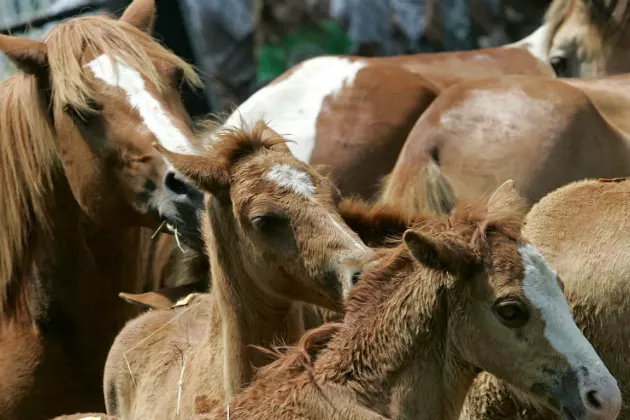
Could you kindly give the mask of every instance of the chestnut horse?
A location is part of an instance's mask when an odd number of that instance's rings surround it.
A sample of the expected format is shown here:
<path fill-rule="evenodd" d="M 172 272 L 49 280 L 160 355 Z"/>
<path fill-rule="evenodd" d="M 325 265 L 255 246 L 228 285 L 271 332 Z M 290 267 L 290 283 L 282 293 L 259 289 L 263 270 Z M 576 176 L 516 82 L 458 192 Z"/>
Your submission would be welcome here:
<path fill-rule="evenodd" d="M 141 292 L 152 268 L 149 253 L 152 234 L 163 220 L 182 233 L 197 231 L 197 214 L 190 210 L 203 205 L 201 193 L 188 185 L 151 145 L 156 140 L 169 149 L 192 149 L 190 121 L 178 96 L 181 82 L 199 82 L 191 67 L 155 42 L 149 35 L 155 13 L 152 0 L 135 0 L 118 21 L 102 16 L 72 19 L 53 28 L 42 42 L 0 35 L 0 48 L 22 71 L 0 85 L 0 307 L 0 419 L 46 419 L 62 413 L 103 411 L 102 374 L 107 352 L 118 330 L 138 311 L 117 298 L 118 291 Z"/>
<path fill-rule="evenodd" d="M 619 412 L 622 400 L 616 382 L 575 324 L 556 275 L 535 247 L 519 235 L 524 209 L 510 183 L 495 192 L 483 208 L 458 208 L 451 217 L 426 218 L 403 235 L 403 245 L 381 251 L 379 261 L 350 292 L 343 324 L 330 324 L 307 333 L 297 347 L 260 371 L 252 385 L 234 397 L 229 404 L 209 411 L 203 394 L 197 401 L 201 419 L 394 419 L 457 420 L 468 389 L 479 371 L 485 370 L 501 377 L 518 390 L 555 410 L 568 412 L 576 419 L 613 420 Z"/>
<path fill-rule="evenodd" d="M 394 168 L 384 183 L 379 200 L 413 211 L 425 209 L 447 213 L 456 199 L 474 199 L 490 192 L 507 179 L 514 179 L 521 195 L 533 204 L 550 192 L 568 183 L 586 178 L 630 176 L 630 128 L 628 110 L 630 106 L 630 75 L 620 75 L 597 79 L 552 79 L 526 76 L 463 82 L 444 92 L 425 113 L 411 132 Z"/>
<path fill-rule="evenodd" d="M 534 206 L 528 215 L 523 234 L 539 247 L 540 251 L 559 273 L 565 285 L 564 291 L 571 306 L 576 322 L 618 381 L 625 401 L 630 397 L 630 363 L 627 357 L 627 352 L 630 335 L 628 324 L 630 313 L 627 297 L 630 293 L 630 260 L 627 252 L 630 242 L 626 234 L 630 199 L 630 180 L 616 179 L 622 182 L 604 182 L 593 180 L 575 182 L 550 193 Z M 560 417 L 550 413 L 541 411 L 513 396 L 503 383 L 490 375 L 483 374 L 477 380 L 467 399 L 462 418 L 469 419 L 500 420 L 517 417 L 524 420 L 545 419 L 554 420 Z M 624 403 L 619 419 L 630 419 L 630 407 Z"/>
<path fill-rule="evenodd" d="M 443 90 L 461 81 L 509 75 L 530 75 L 553 76 L 550 62 L 559 76 L 597 76 L 630 72 L 627 50 L 630 45 L 630 37 L 625 24 L 628 17 L 628 0 L 591 1 L 583 0 L 555 0 L 549 8 L 541 28 L 522 41 L 502 47 L 472 51 L 371 58 L 349 57 L 319 57 L 308 60 L 294 67 L 240 105 L 227 121 L 227 125 L 238 126 L 242 117 L 247 123 L 264 117 L 275 130 L 296 142 L 288 146 L 298 158 L 311 163 L 325 163 L 331 166 L 333 178 L 344 195 L 358 194 L 366 198 L 372 196 L 378 187 L 380 178 L 390 172 L 414 124 Z"/>
<path fill-rule="evenodd" d="M 291 155 L 283 139 L 259 122 L 253 129 L 220 131 L 208 154 L 201 156 L 175 154 L 160 148 L 174 166 L 204 191 L 209 192 L 203 230 L 209 260 L 212 294 L 191 295 L 173 309 L 150 312 L 127 324 L 117 337 L 108 357 L 105 370 L 105 397 L 108 414 L 130 419 L 190 417 L 194 411 L 194 397 L 200 392 L 207 392 L 212 403 L 222 405 L 251 380 L 253 367 L 268 363 L 268 358 L 250 346 L 269 346 L 277 339 L 295 344 L 304 331 L 302 316 L 304 302 L 341 312 L 343 297 L 360 274 L 361 264 L 373 254 L 344 223 L 335 209 L 340 195 L 331 181 Z"/>
<path fill-rule="evenodd" d="M 487 194 L 507 179 L 514 179 L 522 195 L 533 203 L 554 189 L 573 181 L 591 177 L 613 177 L 630 175 L 630 161 L 628 136 L 630 129 L 625 111 L 630 103 L 630 78 L 626 74 L 592 79 L 553 79 L 531 76 L 465 81 L 444 91 L 425 112 L 411 131 L 392 171 L 383 186 L 380 199 L 411 210 L 426 209 L 445 211 L 452 205 L 452 196 L 468 199 Z M 615 20 L 606 25 L 602 2 L 589 2 L 589 9 L 579 1 L 556 0 L 546 16 L 553 30 L 552 51 L 556 42 L 569 43 L 579 50 L 581 66 L 592 68 L 601 67 L 607 72 L 630 72 L 630 65 L 625 50 L 630 44 L 630 33 L 626 34 L 626 26 L 613 23 L 630 19 L 630 8 L 627 0 L 605 2 Z M 614 64 L 598 65 L 595 59 Z M 561 19 L 567 13 L 571 13 L 567 19 Z"/>
<path fill-rule="evenodd" d="M 480 51 L 369 58 L 324 56 L 311 59 L 299 64 L 253 95 L 236 109 L 225 122 L 226 126 L 239 127 L 243 120 L 249 124 L 263 117 L 272 128 L 293 141 L 289 147 L 296 157 L 306 162 L 317 164 L 324 163 L 331 166 L 333 178 L 343 194 L 359 194 L 364 197 L 370 197 L 378 186 L 378 180 L 390 171 L 412 126 L 443 89 L 463 79 L 509 74 L 535 74 L 553 76 L 552 69 L 522 48 L 497 48 Z"/>

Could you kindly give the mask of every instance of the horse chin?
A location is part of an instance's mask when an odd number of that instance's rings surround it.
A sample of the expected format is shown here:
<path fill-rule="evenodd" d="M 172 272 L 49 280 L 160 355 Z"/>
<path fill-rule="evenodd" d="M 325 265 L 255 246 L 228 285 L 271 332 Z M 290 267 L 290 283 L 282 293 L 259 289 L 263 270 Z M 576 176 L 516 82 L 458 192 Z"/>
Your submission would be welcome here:
<path fill-rule="evenodd" d="M 162 222 L 160 226 L 160 232 L 166 233 L 174 236 L 179 245 L 184 245 L 197 251 L 203 250 L 203 242 L 200 231 L 201 213 L 202 209 L 189 209 L 186 211 L 182 211 L 180 206 L 170 204 L 159 207 L 158 213 Z"/>

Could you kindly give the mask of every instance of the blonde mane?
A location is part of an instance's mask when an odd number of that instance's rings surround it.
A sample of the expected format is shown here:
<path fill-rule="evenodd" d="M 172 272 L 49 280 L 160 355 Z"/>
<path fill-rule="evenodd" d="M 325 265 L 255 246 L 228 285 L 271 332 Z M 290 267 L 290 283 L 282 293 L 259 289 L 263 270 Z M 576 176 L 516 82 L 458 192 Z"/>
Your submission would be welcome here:
<path fill-rule="evenodd" d="M 48 104 L 44 103 L 36 77 L 24 74 L 18 74 L 0 84 L 0 194 L 0 296 L 0 315 L 9 311 L 9 287 L 23 276 L 20 266 L 24 264 L 20 259 L 27 255 L 29 234 L 36 228 L 48 233 L 52 224 L 47 215 L 47 201 L 52 190 L 53 171 L 61 168 L 48 113 Z M 161 89 L 163 84 L 152 60 L 157 59 L 171 63 L 182 70 L 185 81 L 194 86 L 201 86 L 200 79 L 192 67 L 184 61 L 160 45 L 147 34 L 129 24 L 103 16 L 90 16 L 70 20 L 53 28 L 44 39 L 47 46 L 53 115 L 57 121 L 68 104 L 79 111 L 90 112 L 90 98 L 95 97 L 83 70 L 82 61 L 85 51 L 92 51 L 95 55 L 104 54 L 123 60 Z M 62 132 L 55 135 L 66 135 Z"/>
<path fill-rule="evenodd" d="M 607 56 L 614 46 L 618 39 L 625 31 L 630 19 L 630 8 L 627 0 L 611 0 L 606 2 L 590 2 L 586 9 L 586 14 L 588 29 L 588 34 L 583 44 L 584 52 L 589 58 L 602 59 Z M 550 48 L 556 33 L 569 15 L 571 14 L 577 0 L 554 0 L 546 12 L 544 21 L 551 29 L 548 48 Z"/>
<path fill-rule="evenodd" d="M 45 112 L 44 103 L 38 104 L 41 99 L 37 82 L 33 76 L 19 74 L 0 84 L 0 180 L 0 243 L 0 314 L 6 313 L 8 301 L 7 290 L 9 286 L 19 276 L 16 272 L 26 251 L 29 232 L 35 225 L 47 232 L 50 227 L 47 212 L 46 198 L 52 189 L 53 170 L 58 162 L 52 131 Z"/>

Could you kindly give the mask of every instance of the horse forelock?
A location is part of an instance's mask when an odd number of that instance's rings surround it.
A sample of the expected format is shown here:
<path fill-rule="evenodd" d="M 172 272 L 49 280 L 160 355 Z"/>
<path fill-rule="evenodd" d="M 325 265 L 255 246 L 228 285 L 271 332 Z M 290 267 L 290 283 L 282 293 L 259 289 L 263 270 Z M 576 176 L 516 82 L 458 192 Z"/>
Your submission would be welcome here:
<path fill-rule="evenodd" d="M 154 63 L 154 59 L 170 63 L 183 71 L 184 81 L 195 87 L 201 86 L 201 81 L 192 66 L 162 46 L 146 33 L 131 25 L 105 16 L 88 16 L 70 20 L 51 29 L 44 39 L 47 46 L 55 116 L 64 111 L 64 107 L 69 105 L 79 111 L 87 112 L 91 111 L 90 101 L 94 94 L 87 81 L 85 64 L 82 59 L 87 52 L 91 52 L 95 58 L 104 54 L 113 61 L 119 60 L 132 68 L 162 91 L 165 83 Z"/>

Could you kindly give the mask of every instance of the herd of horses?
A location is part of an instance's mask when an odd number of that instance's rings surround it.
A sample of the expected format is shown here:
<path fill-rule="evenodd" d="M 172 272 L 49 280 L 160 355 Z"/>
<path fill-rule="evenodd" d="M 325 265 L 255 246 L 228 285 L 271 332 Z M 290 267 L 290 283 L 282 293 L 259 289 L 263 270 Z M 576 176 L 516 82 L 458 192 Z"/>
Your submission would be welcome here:
<path fill-rule="evenodd" d="M 194 69 L 151 37 L 156 12 L 154 0 L 134 0 L 118 20 L 105 16 L 76 17 L 54 27 L 42 41 L 0 35 L 0 48 L 21 70 L 0 87 L 0 419 L 283 419 L 596 420 L 629 419 L 630 347 L 630 237 L 624 234 L 630 218 L 630 123 L 624 109 L 630 109 L 630 2 L 626 0 L 553 0 L 541 28 L 519 43 L 485 50 L 374 58 L 328 56 L 308 59 L 257 92 L 222 123 L 195 124 L 187 114 L 179 94 L 182 84 L 202 85 Z"/>

